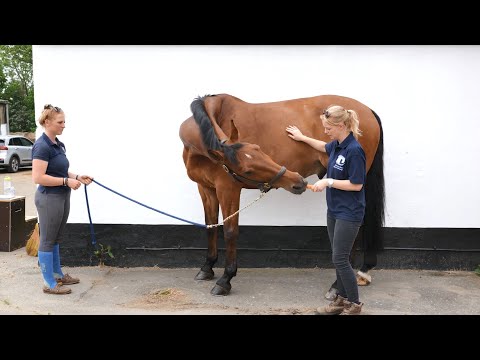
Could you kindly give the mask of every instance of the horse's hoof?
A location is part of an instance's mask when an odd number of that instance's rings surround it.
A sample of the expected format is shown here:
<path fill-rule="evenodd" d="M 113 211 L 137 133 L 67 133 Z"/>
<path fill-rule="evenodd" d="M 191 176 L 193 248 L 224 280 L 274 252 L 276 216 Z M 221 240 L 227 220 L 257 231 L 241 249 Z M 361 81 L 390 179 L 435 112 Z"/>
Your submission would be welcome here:
<path fill-rule="evenodd" d="M 208 272 L 201 270 L 197 274 L 194 279 L 197 280 L 212 280 L 214 276 L 214 271 Z"/>
<path fill-rule="evenodd" d="M 358 271 L 356 276 L 357 284 L 360 286 L 368 286 L 371 282 L 372 280 L 371 275 L 368 274 L 361 271 Z"/>
<path fill-rule="evenodd" d="M 327 292 L 324 297 L 328 300 L 330 301 L 334 301 L 336 299 L 338 292 L 337 288 L 331 287 Z"/>
<path fill-rule="evenodd" d="M 228 289 L 228 290 L 222 287 L 217 284 L 217 285 L 214 286 L 210 292 L 212 295 L 217 296 L 225 296 L 229 294 L 230 293 L 230 289 Z"/>

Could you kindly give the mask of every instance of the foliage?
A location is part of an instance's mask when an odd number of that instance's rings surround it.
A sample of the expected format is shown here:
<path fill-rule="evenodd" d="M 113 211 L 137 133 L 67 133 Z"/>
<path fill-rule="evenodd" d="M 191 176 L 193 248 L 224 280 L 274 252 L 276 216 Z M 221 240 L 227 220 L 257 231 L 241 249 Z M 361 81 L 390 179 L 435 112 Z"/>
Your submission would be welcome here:
<path fill-rule="evenodd" d="M 98 249 L 94 251 L 95 256 L 97 257 L 99 261 L 99 265 L 102 266 L 104 265 L 106 258 L 107 254 L 110 258 L 114 258 L 114 256 L 112 252 L 111 251 L 111 246 L 109 245 L 105 247 L 103 244 L 98 243 L 99 248 Z"/>
<path fill-rule="evenodd" d="M 477 265 L 479 266 L 475 269 L 475 273 L 480 276 L 480 265 Z"/>
<path fill-rule="evenodd" d="M 33 68 L 32 45 L 0 45 L 0 99 L 9 101 L 9 114 L 10 132 L 35 132 L 36 125 L 35 120 L 34 97 L 33 74 Z"/>

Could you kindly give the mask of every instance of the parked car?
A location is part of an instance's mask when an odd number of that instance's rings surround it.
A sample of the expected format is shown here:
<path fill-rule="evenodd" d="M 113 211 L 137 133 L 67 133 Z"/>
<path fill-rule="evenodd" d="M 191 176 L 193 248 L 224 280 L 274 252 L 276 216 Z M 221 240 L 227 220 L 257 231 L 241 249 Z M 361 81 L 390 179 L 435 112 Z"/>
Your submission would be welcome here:
<path fill-rule="evenodd" d="M 17 172 L 20 167 L 32 165 L 32 152 L 33 142 L 24 136 L 18 135 L 0 135 L 0 168 L 7 168 L 7 172 Z"/>

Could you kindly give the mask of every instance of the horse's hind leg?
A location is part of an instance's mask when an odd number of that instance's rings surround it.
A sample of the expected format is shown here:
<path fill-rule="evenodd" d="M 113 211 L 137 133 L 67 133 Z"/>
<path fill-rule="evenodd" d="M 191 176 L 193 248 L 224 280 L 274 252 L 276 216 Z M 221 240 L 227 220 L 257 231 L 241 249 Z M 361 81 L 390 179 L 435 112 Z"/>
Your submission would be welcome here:
<path fill-rule="evenodd" d="M 208 247 L 206 261 L 205 263 L 195 277 L 195 280 L 209 280 L 213 279 L 214 275 L 213 267 L 218 258 L 217 240 L 218 236 L 218 227 L 214 227 L 206 230 L 208 242 Z M 215 189 L 205 187 L 199 184 L 197 185 L 203 202 L 205 218 L 205 224 L 218 224 L 219 204 Z"/>
<path fill-rule="evenodd" d="M 377 250 L 371 248 L 365 247 L 363 254 L 363 264 L 360 269 L 357 273 L 357 285 L 363 286 L 370 285 L 372 278 L 368 272 L 372 269 L 377 265 Z"/>

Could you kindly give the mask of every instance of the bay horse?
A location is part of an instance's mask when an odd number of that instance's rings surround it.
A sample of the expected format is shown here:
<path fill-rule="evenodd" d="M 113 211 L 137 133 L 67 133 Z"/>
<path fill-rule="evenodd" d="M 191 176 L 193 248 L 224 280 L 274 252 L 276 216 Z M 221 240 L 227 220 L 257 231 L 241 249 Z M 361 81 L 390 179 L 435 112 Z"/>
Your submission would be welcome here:
<path fill-rule="evenodd" d="M 384 214 L 383 147 L 383 132 L 380 119 L 375 112 L 355 99 L 336 95 L 326 95 L 267 103 L 249 103 L 228 94 L 198 96 L 189 106 L 193 114 L 180 125 L 179 135 L 184 145 L 183 158 L 189 178 L 196 182 L 203 204 L 208 243 L 206 260 L 194 280 L 211 280 L 214 276 L 213 267 L 218 258 L 217 241 L 219 228 L 207 226 L 218 223 L 219 205 L 224 219 L 239 211 L 241 189 L 259 189 L 262 193 L 274 188 L 282 188 L 294 194 L 303 194 L 307 185 L 306 177 L 315 174 L 321 179 L 326 173 L 328 155 L 314 149 L 306 144 L 289 139 L 285 130 L 288 125 L 295 125 L 307 136 L 328 142 L 320 117 L 324 109 L 333 104 L 355 110 L 359 116 L 362 135 L 359 140 L 366 154 L 367 180 L 365 185 L 366 197 L 366 211 L 364 222 L 365 248 L 381 248 L 381 230 Z M 239 232 L 239 218 L 238 214 L 222 224 L 226 248 L 224 273 L 211 290 L 211 295 L 228 295 L 231 289 L 231 280 L 237 273 L 237 258 L 236 249 Z"/>

